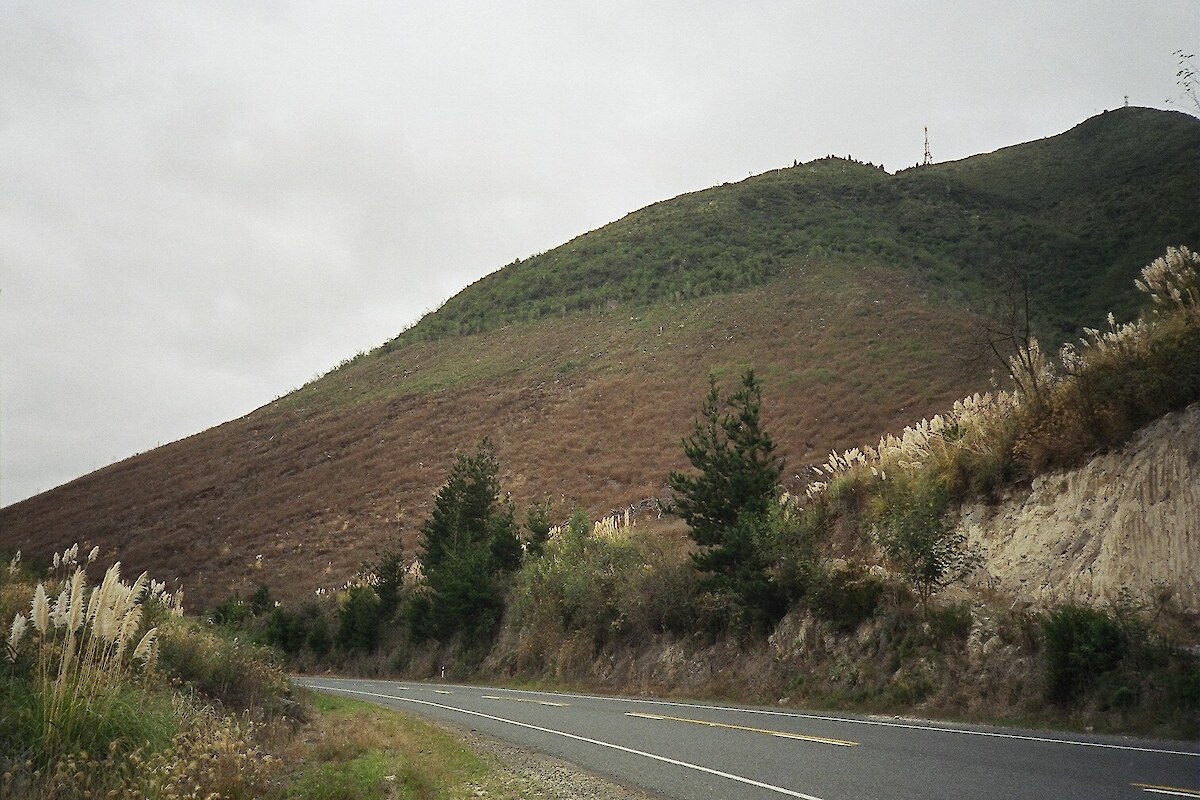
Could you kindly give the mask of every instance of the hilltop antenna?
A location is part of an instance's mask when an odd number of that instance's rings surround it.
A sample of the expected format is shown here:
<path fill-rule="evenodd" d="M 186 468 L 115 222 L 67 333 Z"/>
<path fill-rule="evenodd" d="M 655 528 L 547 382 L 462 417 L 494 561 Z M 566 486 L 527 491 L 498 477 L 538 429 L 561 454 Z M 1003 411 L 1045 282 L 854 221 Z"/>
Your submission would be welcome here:
<path fill-rule="evenodd" d="M 924 141 L 924 153 L 923 166 L 928 166 L 933 163 L 929 143 L 928 128 L 926 125 L 924 131 L 925 136 Z"/>

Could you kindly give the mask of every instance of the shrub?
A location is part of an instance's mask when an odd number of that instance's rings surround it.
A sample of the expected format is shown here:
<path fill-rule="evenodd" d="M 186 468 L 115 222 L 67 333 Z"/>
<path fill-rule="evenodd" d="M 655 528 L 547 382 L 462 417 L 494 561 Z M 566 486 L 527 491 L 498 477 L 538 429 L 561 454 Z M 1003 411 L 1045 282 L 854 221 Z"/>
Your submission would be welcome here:
<path fill-rule="evenodd" d="M 57 567 L 74 569 L 69 579 L 38 583 L 33 592 L 28 618 L 21 612 L 13 618 L 7 643 L 7 653 L 14 677 L 28 681 L 29 690 L 17 693 L 27 698 L 28 726 L 37 752 L 48 760 L 79 747 L 81 742 L 94 746 L 97 735 L 106 743 L 128 707 L 128 685 L 135 670 L 152 670 L 158 651 L 158 629 L 144 630 L 142 601 L 150 583 L 145 573 L 130 585 L 120 580 L 120 563 L 110 566 L 101 584 L 89 593 L 84 568 L 76 565 L 78 546 L 55 558 Z"/>
<path fill-rule="evenodd" d="M 254 614 L 251 604 L 235 593 L 208 611 L 208 617 L 215 624 L 233 627 L 243 626 Z"/>
<path fill-rule="evenodd" d="M 947 518 L 950 491 L 945 484 L 926 475 L 916 479 L 898 478 L 885 482 L 878 513 L 880 521 L 876 529 L 876 538 L 880 548 L 917 594 L 928 617 L 928 602 L 933 593 L 963 578 L 979 565 L 983 557 L 979 550 L 965 547 L 965 535 L 953 527 Z"/>
<path fill-rule="evenodd" d="M 965 602 L 930 608 L 927 618 L 931 636 L 935 642 L 944 642 L 955 639 L 965 640 L 970 633 L 974 622 L 970 603 Z"/>
<path fill-rule="evenodd" d="M 322 611 L 316 603 L 308 602 L 292 613 L 282 606 L 274 607 L 263 632 L 263 637 L 266 644 L 277 647 L 289 656 L 297 655 L 306 647 L 316 652 L 312 645 L 314 638 L 313 632 L 319 627 L 321 632 L 315 639 L 319 642 L 321 636 L 325 637 L 324 649 L 317 654 L 322 655 L 327 652 L 330 646 L 328 624 Z"/>
<path fill-rule="evenodd" d="M 1078 606 L 1065 606 L 1047 614 L 1041 625 L 1048 696 L 1052 701 L 1062 703 L 1069 702 L 1089 688 L 1099 677 L 1116 668 L 1128 651 L 1128 641 L 1125 632 L 1115 619 L 1102 611 Z"/>
<path fill-rule="evenodd" d="M 236 711 L 264 705 L 269 707 L 289 690 L 286 677 L 271 660 L 269 651 L 221 628 L 203 628 L 187 621 L 178 620 L 161 628 L 159 668 L 179 685 L 224 708 Z"/>
<path fill-rule="evenodd" d="M 837 630 L 847 632 L 857 629 L 860 624 L 874 615 L 886 588 L 885 582 L 854 566 L 848 566 L 843 569 L 822 569 L 814 574 L 806 596 L 809 606 L 818 616 L 827 621 Z"/>
<path fill-rule="evenodd" d="M 526 510 L 526 554 L 536 556 L 541 554 L 549 538 L 552 527 L 550 515 L 551 511 L 551 504 L 549 500 L 545 500 L 539 503 L 532 503 Z"/>
<path fill-rule="evenodd" d="M 629 523 L 610 520 L 592 525 L 583 511 L 575 510 L 566 526 L 553 529 L 541 556 L 527 558 L 515 577 L 509 596 L 508 628 L 516 633 L 520 642 L 518 657 L 521 664 L 545 667 L 546 661 L 557 657 L 564 640 L 573 640 L 590 654 L 620 639 L 643 641 L 663 632 L 693 633 L 699 615 L 697 579 L 684 545 L 657 537 L 638 538 Z"/>
<path fill-rule="evenodd" d="M 328 629 L 328 624 L 324 615 L 319 614 L 314 618 L 305 638 L 305 645 L 318 657 L 326 655 L 332 647 L 332 641 Z"/>
<path fill-rule="evenodd" d="M 88 589 L 76 546 L 54 557 L 54 573 L 38 584 L 13 570 L 3 585 L 6 597 L 23 587 L 30 611 L 13 617 L 0 669 L 0 797 L 175 797 L 183 790 L 191 796 L 256 797 L 267 791 L 272 762 L 251 744 L 252 728 L 167 689 L 166 682 L 183 683 L 176 666 L 195 663 L 191 657 L 179 658 L 176 643 L 207 632 L 182 619 L 181 595 L 166 596 L 163 585 L 142 576 L 131 584 L 121 581 L 119 563 L 110 567 L 100 585 Z M 272 693 L 286 692 L 286 679 L 267 665 L 226 657 L 210 658 L 209 664 L 222 664 L 241 686 L 269 672 Z"/>
<path fill-rule="evenodd" d="M 621 583 L 626 571 L 638 563 L 637 553 L 627 540 L 589 534 L 590 523 L 585 512 L 576 508 L 565 527 L 554 529 L 540 556 L 528 559 L 516 576 L 513 589 L 515 617 L 518 627 L 548 631 L 550 641 L 566 633 L 581 633 L 586 635 L 594 647 L 601 647 L 622 629 Z"/>

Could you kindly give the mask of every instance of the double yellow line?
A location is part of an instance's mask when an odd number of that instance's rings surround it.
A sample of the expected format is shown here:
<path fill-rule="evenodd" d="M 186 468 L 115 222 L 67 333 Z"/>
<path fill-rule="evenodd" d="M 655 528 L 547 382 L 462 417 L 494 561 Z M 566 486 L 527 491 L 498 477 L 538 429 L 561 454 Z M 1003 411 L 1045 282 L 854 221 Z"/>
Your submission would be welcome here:
<path fill-rule="evenodd" d="M 704 720 L 645 713 L 627 712 L 625 716 L 637 718 L 688 723 L 720 728 L 763 734 L 783 738 L 847 747 L 858 746 L 858 742 L 847 740 L 781 731 L 731 724 L 720 723 Z"/>

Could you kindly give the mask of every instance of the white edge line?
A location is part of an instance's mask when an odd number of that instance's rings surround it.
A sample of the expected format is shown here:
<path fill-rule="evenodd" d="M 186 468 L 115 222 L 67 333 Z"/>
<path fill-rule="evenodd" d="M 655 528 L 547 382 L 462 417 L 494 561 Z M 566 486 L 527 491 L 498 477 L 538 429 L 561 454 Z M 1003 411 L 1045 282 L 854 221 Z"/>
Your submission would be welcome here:
<path fill-rule="evenodd" d="M 652 759 L 661 762 L 709 774 L 803 800 L 822 800 L 815 796 L 757 781 L 753 779 L 695 764 L 690 763 L 604 741 L 469 710 L 413 698 L 344 688 L 323 686 L 308 684 L 309 688 L 388 699 L 434 707 L 509 724 L 536 731 L 560 736 L 570 739 Z"/>
<path fill-rule="evenodd" d="M 1194 792 L 1176 791 L 1166 789 L 1146 787 L 1141 787 L 1143 792 L 1189 798 L 1195 798 L 1200 797 L 1200 795 Z"/>
<path fill-rule="evenodd" d="M 759 709 L 686 703 L 674 701 L 550 692 L 492 687 L 493 691 L 534 694 L 582 699 L 597 699 L 639 704 L 746 713 L 751 714 L 875 726 L 1027 741 L 1157 754 L 1174 755 L 1200 758 L 1200 751 L 1185 751 L 1086 741 L 978 730 L 867 719 L 861 719 L 795 712 L 787 712 Z"/>

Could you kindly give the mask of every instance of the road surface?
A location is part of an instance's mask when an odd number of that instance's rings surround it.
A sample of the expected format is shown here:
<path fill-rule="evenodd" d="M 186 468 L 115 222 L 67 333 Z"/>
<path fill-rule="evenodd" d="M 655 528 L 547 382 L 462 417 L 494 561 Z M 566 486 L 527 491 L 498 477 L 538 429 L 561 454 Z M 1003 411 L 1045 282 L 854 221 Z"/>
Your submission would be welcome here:
<path fill-rule="evenodd" d="M 585 769 L 676 800 L 895 800 L 902 797 L 917 800 L 1146 800 L 1165 797 L 1200 798 L 1200 747 L 1190 744 L 954 725 L 888 718 L 800 712 L 790 710 L 413 682 L 306 677 L 293 679 L 298 684 L 396 708 L 460 726 L 569 761 Z"/>

